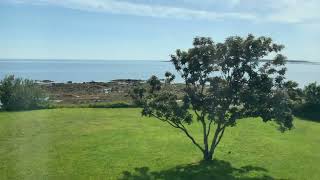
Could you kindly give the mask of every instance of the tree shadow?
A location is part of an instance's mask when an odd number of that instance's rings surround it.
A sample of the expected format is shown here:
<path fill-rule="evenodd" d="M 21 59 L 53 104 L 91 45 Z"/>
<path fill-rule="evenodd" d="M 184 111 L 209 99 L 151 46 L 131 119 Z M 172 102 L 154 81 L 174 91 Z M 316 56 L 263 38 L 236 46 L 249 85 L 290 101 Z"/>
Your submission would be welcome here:
<path fill-rule="evenodd" d="M 172 180 L 234 180 L 274 180 L 274 178 L 265 174 L 269 171 L 263 168 L 254 166 L 244 166 L 240 168 L 235 168 L 228 162 L 220 160 L 215 160 L 211 162 L 202 162 L 195 164 L 190 164 L 178 166 L 167 170 L 159 171 L 152 171 L 147 167 L 135 168 L 134 172 L 124 171 L 122 176 L 119 180 L 151 180 L 155 179 Z M 252 177 L 253 174 L 256 177 Z"/>

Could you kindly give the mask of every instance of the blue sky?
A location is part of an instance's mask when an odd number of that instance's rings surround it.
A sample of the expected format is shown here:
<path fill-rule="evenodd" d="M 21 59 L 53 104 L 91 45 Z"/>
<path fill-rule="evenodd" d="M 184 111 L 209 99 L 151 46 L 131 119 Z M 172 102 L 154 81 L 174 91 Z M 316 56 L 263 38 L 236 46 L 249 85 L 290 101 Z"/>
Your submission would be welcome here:
<path fill-rule="evenodd" d="M 165 60 L 178 48 L 185 49 L 191 47 L 192 39 L 196 36 L 211 36 L 215 42 L 220 42 L 230 35 L 244 36 L 250 33 L 272 37 L 276 42 L 284 44 L 287 48 L 282 52 L 290 59 L 302 59 L 320 62 L 320 20 L 320 0 L 314 0 L 174 0 L 53 0 L 0 0 L 0 58 L 73 59 L 130 59 L 153 60 Z"/>

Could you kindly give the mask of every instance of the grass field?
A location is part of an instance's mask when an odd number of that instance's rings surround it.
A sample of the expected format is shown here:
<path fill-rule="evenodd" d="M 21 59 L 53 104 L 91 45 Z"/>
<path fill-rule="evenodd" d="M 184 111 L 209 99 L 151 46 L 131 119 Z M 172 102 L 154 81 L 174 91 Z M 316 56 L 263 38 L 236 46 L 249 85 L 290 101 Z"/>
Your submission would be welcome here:
<path fill-rule="evenodd" d="M 218 148 L 216 155 L 217 160 L 213 163 L 207 164 L 199 163 L 202 156 L 182 133 L 163 123 L 150 118 L 141 117 L 139 109 L 78 109 L 57 109 L 22 112 L 0 112 L 0 179 L 110 179 L 242 179 L 320 179 L 320 123 L 306 121 L 295 119 L 295 129 L 283 134 L 276 130 L 274 124 L 259 122 L 259 119 L 244 119 L 235 127 L 227 130 L 223 140 Z M 195 124 L 190 129 L 200 138 L 200 132 Z"/>

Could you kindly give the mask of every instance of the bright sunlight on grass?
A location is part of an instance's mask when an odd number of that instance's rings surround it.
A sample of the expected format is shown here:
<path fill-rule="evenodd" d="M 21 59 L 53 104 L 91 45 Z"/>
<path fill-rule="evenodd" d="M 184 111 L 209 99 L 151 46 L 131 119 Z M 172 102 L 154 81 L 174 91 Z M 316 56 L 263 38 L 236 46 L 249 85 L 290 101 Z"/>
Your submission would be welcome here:
<path fill-rule="evenodd" d="M 228 132 L 217 149 L 216 160 L 213 165 L 205 166 L 198 162 L 202 159 L 202 155 L 182 133 L 155 119 L 141 117 L 140 109 L 54 109 L 23 112 L 0 112 L 0 179 L 128 179 L 157 178 L 168 179 L 211 179 L 215 177 L 219 179 L 232 179 L 237 178 L 242 179 L 269 178 L 300 179 L 320 179 L 320 135 L 320 123 L 311 122 L 295 119 L 295 129 L 281 134 L 271 123 L 262 123 L 257 119 L 245 119 L 240 121 L 236 127 L 227 129 Z M 200 140 L 201 136 L 196 123 L 190 127 Z"/>

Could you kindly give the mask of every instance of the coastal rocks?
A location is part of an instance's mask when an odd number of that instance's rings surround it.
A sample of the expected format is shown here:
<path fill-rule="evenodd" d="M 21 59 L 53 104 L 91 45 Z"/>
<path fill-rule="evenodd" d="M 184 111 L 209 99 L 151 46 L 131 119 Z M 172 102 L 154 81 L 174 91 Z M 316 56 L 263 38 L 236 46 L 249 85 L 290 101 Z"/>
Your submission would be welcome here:
<path fill-rule="evenodd" d="M 49 95 L 51 100 L 56 103 L 66 103 L 72 104 L 85 103 L 104 102 L 123 101 L 127 101 L 127 102 L 131 100 L 128 94 L 131 89 L 138 83 L 144 82 L 140 80 L 126 79 L 117 79 L 119 80 L 114 80 L 110 82 L 96 82 L 92 81 L 90 82 L 76 83 L 72 82 L 62 83 L 58 83 L 51 81 L 47 81 L 46 80 L 47 84 L 40 84 L 42 88 L 46 90 Z"/>

